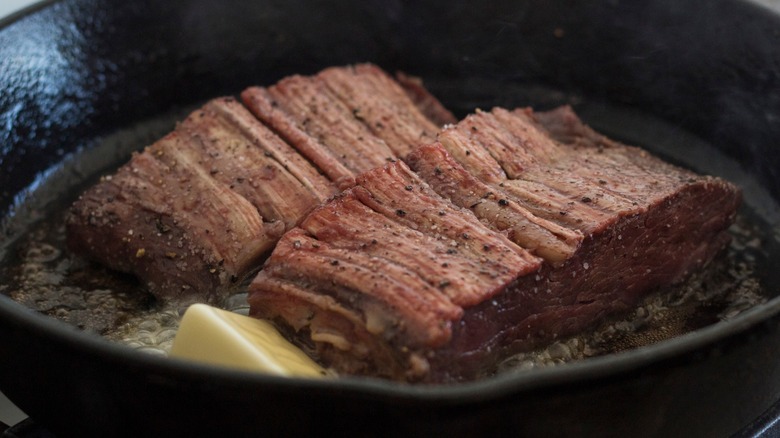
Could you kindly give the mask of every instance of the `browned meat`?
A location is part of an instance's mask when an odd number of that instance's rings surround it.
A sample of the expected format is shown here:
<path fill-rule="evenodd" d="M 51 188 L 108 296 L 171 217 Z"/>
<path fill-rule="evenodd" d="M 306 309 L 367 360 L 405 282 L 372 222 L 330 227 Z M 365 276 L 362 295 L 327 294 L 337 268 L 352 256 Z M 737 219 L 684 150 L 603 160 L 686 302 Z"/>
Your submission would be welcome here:
<path fill-rule="evenodd" d="M 232 98 L 213 100 L 186 119 L 175 131 L 133 157 L 130 162 L 83 194 L 73 206 L 68 222 L 68 238 L 70 247 L 115 269 L 137 274 L 153 293 L 166 295 L 166 299 L 186 301 L 192 297 L 213 302 L 254 269 L 284 231 L 317 204 L 336 192 L 335 188 Z"/>
<path fill-rule="evenodd" d="M 338 185 L 350 185 L 355 174 L 380 165 L 411 149 L 422 138 L 430 141 L 438 130 L 400 85 L 375 66 L 364 65 L 331 69 L 311 77 L 292 76 L 267 89 L 251 88 L 243 94 L 253 111 L 266 116 L 263 123 L 234 98 L 215 99 L 190 115 L 168 136 L 134 156 L 128 164 L 84 193 L 73 206 L 68 221 L 68 243 L 74 251 L 118 270 L 136 274 L 153 294 L 164 300 L 217 302 L 242 280 L 256 269 L 284 231 L 296 225 L 310 210 L 338 192 Z M 419 85 L 414 95 L 425 108 L 441 118 L 447 111 Z"/>
<path fill-rule="evenodd" d="M 347 68 L 329 68 L 314 76 L 291 76 L 268 88 L 251 87 L 242 93 L 242 99 L 258 118 L 270 126 L 332 179 L 347 187 L 357 174 L 381 165 L 392 159 L 405 156 L 417 145 L 434 140 L 440 126 L 426 117 L 426 113 L 449 122 L 453 118 L 434 98 L 421 87 L 414 89 L 413 100 L 395 80 L 373 65 L 364 64 Z"/>
<path fill-rule="evenodd" d="M 191 141 L 178 152 L 191 155 L 193 160 L 199 160 L 213 178 L 221 182 L 254 205 L 266 222 L 282 221 L 288 229 L 293 226 L 316 205 L 334 194 L 334 186 L 292 148 L 255 119 L 240 103 L 230 97 L 210 102 L 180 125 L 179 130 L 189 132 Z"/>
<path fill-rule="evenodd" d="M 425 352 L 447 345 L 464 309 L 478 304 L 498 294 L 516 277 L 538 270 L 540 261 L 501 235 L 486 228 L 468 211 L 459 209 L 439 196 L 400 161 L 359 175 L 357 185 L 308 216 L 298 228 L 286 234 L 263 269 L 250 286 L 253 315 L 271 319 L 282 319 L 297 329 L 306 328 L 319 349 L 319 355 L 343 370 L 413 379 L 427 373 Z M 308 313 L 284 304 L 285 289 L 295 291 L 296 302 L 307 301 Z M 384 352 L 381 363 L 375 361 L 374 350 Z M 308 322 L 314 315 L 316 322 Z"/>
<path fill-rule="evenodd" d="M 288 234 L 250 287 L 251 314 L 274 319 L 305 345 L 313 345 L 324 361 L 342 372 L 375 375 L 397 379 L 442 382 L 466 380 L 490 371 L 491 366 L 506 356 L 581 331 L 606 316 L 632 308 L 640 298 L 661 287 L 679 282 L 711 259 L 728 242 L 727 230 L 741 198 L 736 187 L 720 179 L 700 176 L 664 163 L 639 149 L 618 144 L 595 133 L 579 121 L 570 109 L 565 108 L 538 115 L 529 110 L 479 112 L 441 133 L 437 143 L 419 148 L 407 158 L 416 175 L 400 162 L 357 176 L 355 188 L 312 213 L 293 234 Z M 459 277 L 440 267 L 457 268 Z"/>
<path fill-rule="evenodd" d="M 441 126 L 428 119 L 399 84 L 388 75 L 373 65 L 365 64 L 349 68 L 332 68 L 322 71 L 319 75 L 330 90 L 338 96 L 351 110 L 354 116 L 368 127 L 374 135 L 384 140 L 397 157 L 403 157 L 420 144 L 435 140 Z"/>
<path fill-rule="evenodd" d="M 510 205 L 516 202 L 540 217 L 550 218 L 585 236 L 579 249 L 561 265 L 547 263 L 534 275 L 523 277 L 505 293 L 466 311 L 448 349 L 440 349 L 430 365 L 440 372 L 431 380 L 442 381 L 471 378 L 488 364 L 517 351 L 529 349 L 559 337 L 572 335 L 611 314 L 629 309 L 643 296 L 661 287 L 677 283 L 709 261 L 729 240 L 726 229 L 733 221 L 740 199 L 739 189 L 721 179 L 698 175 L 668 164 L 637 148 L 625 146 L 601 136 L 583 124 L 568 107 L 537 115 L 528 110 L 507 111 L 499 109 L 476 115 L 463 123 L 471 131 L 478 130 L 494 138 L 515 138 L 515 147 L 523 143 L 540 153 L 532 155 L 518 154 L 516 160 L 503 153 L 514 145 L 475 140 L 466 144 L 471 148 L 483 147 L 493 155 L 511 163 L 502 167 L 511 178 L 487 181 Z M 564 144 L 538 136 L 539 132 L 546 132 Z M 523 141 L 523 130 L 535 131 L 529 140 Z"/>
<path fill-rule="evenodd" d="M 438 141 L 463 167 L 492 189 L 539 217 L 586 234 L 599 230 L 615 221 L 620 216 L 636 213 L 654 202 L 656 196 L 664 196 L 689 178 L 696 178 L 695 174 L 672 166 L 652 157 L 641 149 L 624 146 L 598 135 L 579 121 L 570 109 L 559 109 L 541 116 L 552 126 L 559 119 L 557 131 L 561 139 L 572 139 L 570 143 L 562 144 L 553 139 L 530 110 L 507 111 L 499 108 L 489 113 L 481 112 L 471 115 L 459 124 L 442 132 Z"/>
<path fill-rule="evenodd" d="M 583 240 L 583 234 L 577 230 L 568 228 L 534 215 L 520 204 L 513 201 L 499 189 L 482 182 L 458 164 L 440 144 L 422 146 L 407 157 L 410 166 L 439 193 L 460 207 L 472 210 L 476 216 L 495 230 L 506 231 L 512 241 L 549 262 L 554 264 L 558 264 L 570 258 Z"/>
<path fill-rule="evenodd" d="M 352 177 L 360 171 L 376 167 L 395 157 L 394 153 L 382 139 L 373 135 L 367 127 L 353 115 L 351 109 L 329 90 L 318 76 L 308 77 L 292 76 L 267 89 L 256 87 L 245 90 L 242 95 L 249 108 L 262 120 L 274 129 L 321 169 L 325 170 L 328 177 L 335 181 Z"/>
<path fill-rule="evenodd" d="M 413 78 L 399 76 L 398 82 L 372 65 L 327 69 L 311 77 L 293 76 L 267 88 L 251 87 L 241 94 L 245 106 L 230 98 L 215 99 L 188 117 L 173 132 L 134 156 L 130 162 L 83 194 L 73 206 L 68 221 L 68 244 L 77 252 L 116 269 L 135 274 L 162 300 L 217 302 L 242 279 L 254 271 L 277 242 L 276 249 L 250 287 L 251 313 L 273 319 L 301 343 L 313 347 L 324 361 L 342 372 L 375 375 L 410 381 L 445 382 L 472 379 L 508 355 L 582 330 L 605 316 L 630 308 L 646 293 L 679 281 L 711 259 L 728 242 L 727 230 L 739 202 L 739 190 L 720 179 L 700 176 L 659 161 L 642 150 L 613 142 L 584 125 L 568 107 L 537 114 L 528 109 L 479 112 L 437 134 L 439 124 L 452 122 L 452 115 Z M 340 188 L 349 190 L 333 198 Z"/>
<path fill-rule="evenodd" d="M 614 141 L 595 131 L 581 121 L 570 106 L 566 105 L 554 109 L 550 111 L 533 113 L 532 118 L 539 128 L 540 127 L 546 130 L 552 138 L 561 143 L 570 144 L 583 143 L 598 147 L 599 145 L 608 147 L 616 145 Z"/>

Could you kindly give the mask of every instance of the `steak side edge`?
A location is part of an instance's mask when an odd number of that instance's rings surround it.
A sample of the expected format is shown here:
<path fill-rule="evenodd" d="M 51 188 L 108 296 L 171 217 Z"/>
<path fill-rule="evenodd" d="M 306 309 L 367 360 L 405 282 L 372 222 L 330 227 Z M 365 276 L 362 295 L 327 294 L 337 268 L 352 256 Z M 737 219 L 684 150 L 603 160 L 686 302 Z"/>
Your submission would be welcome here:
<path fill-rule="evenodd" d="M 604 138 L 583 124 L 568 107 L 537 115 L 527 108 L 510 111 L 498 108 L 488 112 L 478 112 L 441 132 L 437 142 L 419 147 L 406 158 L 412 171 L 401 179 L 387 179 L 387 174 L 408 168 L 397 163 L 358 176 L 349 196 L 405 228 L 400 231 L 339 207 L 336 199 L 312 213 L 295 235 L 316 239 L 320 236 L 339 236 L 339 244 L 353 253 L 350 266 L 314 258 L 293 241 L 286 243 L 287 252 L 272 255 L 250 287 L 250 314 L 275 320 L 298 343 L 316 352 L 324 363 L 343 373 L 436 383 L 470 380 L 490 373 L 497 362 L 509 356 L 582 331 L 607 317 L 628 310 L 648 294 L 683 280 L 714 257 L 730 241 L 727 229 L 733 221 L 742 196 L 735 186 L 719 178 L 698 175 L 662 161 L 643 150 Z M 460 292 L 450 290 L 449 303 L 461 311 L 419 313 L 397 308 L 394 281 L 414 283 L 423 297 L 442 280 L 429 274 L 452 263 L 443 255 L 477 255 L 493 282 L 470 280 L 472 300 L 455 299 Z M 506 265 L 488 243 L 477 253 L 468 252 L 463 240 L 482 233 L 505 237 L 507 248 L 521 248 L 524 260 L 538 260 L 536 265 Z M 384 234 L 391 248 L 366 250 L 361 231 Z M 384 276 L 381 280 L 345 282 L 349 269 Z M 442 238 L 441 230 L 464 230 L 460 217 L 469 217 L 471 226 L 482 227 L 482 232 L 462 231 Z M 421 190 L 442 197 L 435 205 L 408 196 Z M 432 240 L 450 242 L 449 251 L 437 254 Z M 507 276 L 491 270 L 490 266 L 519 267 Z M 442 202 L 459 211 L 458 217 L 445 212 Z M 317 218 L 330 210 L 337 211 L 326 222 Z M 436 342 L 424 334 L 436 332 Z M 316 230 L 305 227 L 317 222 Z"/>

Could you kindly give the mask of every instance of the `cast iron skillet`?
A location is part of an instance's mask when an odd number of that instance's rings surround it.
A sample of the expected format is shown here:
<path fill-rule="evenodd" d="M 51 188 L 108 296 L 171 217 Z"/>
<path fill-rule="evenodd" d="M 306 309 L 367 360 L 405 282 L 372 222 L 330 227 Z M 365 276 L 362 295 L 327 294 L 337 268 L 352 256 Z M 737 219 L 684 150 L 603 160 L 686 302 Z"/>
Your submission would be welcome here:
<path fill-rule="evenodd" d="M 76 150 L 93 146 L 116 131 L 254 84 L 268 84 L 291 73 L 311 73 L 327 66 L 367 61 L 422 76 L 446 105 L 463 115 L 475 107 L 530 105 L 545 107 L 566 102 L 611 105 L 637 110 L 684 129 L 713 145 L 727 159 L 740 164 L 772 204 L 780 196 L 778 140 L 780 136 L 780 18 L 751 2 L 731 0 L 630 2 L 615 0 L 580 2 L 558 0 L 481 2 L 461 0 L 425 2 L 372 0 L 329 2 L 295 0 L 214 2 L 209 0 L 125 1 L 68 0 L 49 3 L 6 20 L 0 32 L 0 210 L 3 216 L 32 220 L 42 211 L 21 209 L 38 183 Z M 638 436 L 727 436 L 747 424 L 780 397 L 780 299 L 776 298 L 732 320 L 650 347 L 537 372 L 503 376 L 458 386 L 420 387 L 357 379 L 322 381 L 289 380 L 211 368 L 141 355 L 37 314 L 0 295 L 0 387 L 19 407 L 60 436 L 167 436 L 193 430 L 205 435 L 360 433 L 380 435 L 443 434 L 453 435 Z M 5 226 L 6 240 L 16 238 L 19 229 Z"/>

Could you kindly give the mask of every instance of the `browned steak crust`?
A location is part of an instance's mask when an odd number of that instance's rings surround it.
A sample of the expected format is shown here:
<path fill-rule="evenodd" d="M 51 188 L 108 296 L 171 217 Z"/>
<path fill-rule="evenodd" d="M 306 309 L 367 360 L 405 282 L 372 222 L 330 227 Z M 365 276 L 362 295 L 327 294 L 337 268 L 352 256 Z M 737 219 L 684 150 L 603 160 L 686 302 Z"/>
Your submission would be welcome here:
<path fill-rule="evenodd" d="M 675 284 L 709 261 L 729 241 L 726 230 L 733 220 L 741 197 L 737 188 L 721 179 L 703 176 L 669 165 L 638 148 L 621 145 L 590 130 L 567 107 L 538 115 L 527 109 L 511 111 L 498 108 L 490 112 L 479 112 L 444 130 L 436 142 L 416 149 L 406 159 L 414 172 L 399 162 L 356 176 L 357 185 L 341 197 L 314 211 L 293 234 L 288 234 L 250 287 L 252 313 L 286 325 L 304 345 L 312 345 L 326 363 L 341 371 L 414 381 L 445 382 L 474 379 L 506 356 L 585 329 L 603 317 L 629 308 L 645 295 L 665 285 Z M 321 256 L 337 249 L 347 258 L 334 264 Z M 444 266 L 463 272 L 462 283 L 451 281 Z M 447 241 L 453 246 L 441 253 Z"/>
<path fill-rule="evenodd" d="M 432 140 L 440 127 L 427 118 L 411 97 L 426 105 L 426 111 L 441 105 L 421 87 L 408 94 L 396 81 L 374 65 L 365 65 L 331 68 L 311 77 L 293 76 L 265 89 L 251 87 L 242 94 L 249 108 L 232 98 L 221 98 L 210 101 L 183 121 L 172 133 L 132 157 L 131 161 L 84 193 L 72 206 L 68 220 L 68 243 L 74 251 L 117 270 L 133 273 L 161 300 L 218 302 L 259 266 L 285 230 L 292 228 L 306 213 L 351 183 L 354 176 L 408 152 L 421 140 Z"/>

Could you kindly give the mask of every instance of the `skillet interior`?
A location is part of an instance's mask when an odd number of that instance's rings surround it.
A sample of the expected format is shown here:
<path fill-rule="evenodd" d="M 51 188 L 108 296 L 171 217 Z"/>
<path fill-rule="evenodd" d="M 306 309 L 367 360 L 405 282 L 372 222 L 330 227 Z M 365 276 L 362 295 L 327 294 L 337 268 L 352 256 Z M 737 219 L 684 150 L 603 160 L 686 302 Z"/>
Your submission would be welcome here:
<path fill-rule="evenodd" d="M 286 74 L 315 71 L 323 66 L 368 60 L 424 76 L 432 91 L 462 115 L 475 107 L 527 105 L 546 107 L 565 102 L 584 103 L 597 127 L 600 109 L 627 106 L 672 122 L 704 139 L 748 171 L 760 190 L 751 191 L 753 207 L 764 215 L 768 229 L 774 226 L 773 202 L 780 190 L 774 179 L 779 159 L 772 141 L 778 137 L 777 50 L 776 17 L 744 2 L 714 1 L 703 8 L 684 2 L 661 2 L 640 6 L 610 2 L 586 7 L 567 2 L 498 2 L 487 8 L 474 2 L 417 5 L 400 2 L 347 2 L 333 8 L 317 2 L 220 3 L 191 1 L 105 5 L 89 1 L 58 2 L 5 27 L 0 34 L 2 96 L 3 132 L 0 209 L 18 219 L 38 212 L 14 209 L 44 173 L 78 148 L 88 148 L 110 133 L 254 83 L 270 83 Z M 734 431 L 780 395 L 780 373 L 771 358 L 778 351 L 776 314 L 780 305 L 776 299 L 734 321 L 653 347 L 524 376 L 509 376 L 452 388 L 418 388 L 354 380 L 337 383 L 287 381 L 214 370 L 138 356 L 29 313 L 7 300 L 0 300 L 3 363 L 0 367 L 0 387 L 28 412 L 61 429 L 82 427 L 75 412 L 89 412 L 96 431 L 119 426 L 128 433 L 152 426 L 174 431 L 185 418 L 201 418 L 203 431 L 225 432 L 259 428 L 290 432 L 335 428 L 355 430 L 368 426 L 392 433 L 444 428 L 462 433 L 496 431 L 620 434 L 642 425 L 645 432 Z M 692 389 L 688 380 L 706 372 L 735 371 L 731 382 L 708 383 L 708 388 Z M 715 22 L 725 27 L 751 24 L 736 38 L 725 40 Z M 134 398 L 135 413 L 112 393 Z M 369 424 L 360 418 L 375 409 L 384 412 Z M 19 370 L 42 385 L 38 388 L 18 377 Z M 713 417 L 724 402 L 737 408 Z M 67 357 L 55 366 L 39 357 Z M 41 401 L 42 390 L 62 395 Z M 18 230 L 6 227 L 9 239 Z"/>

